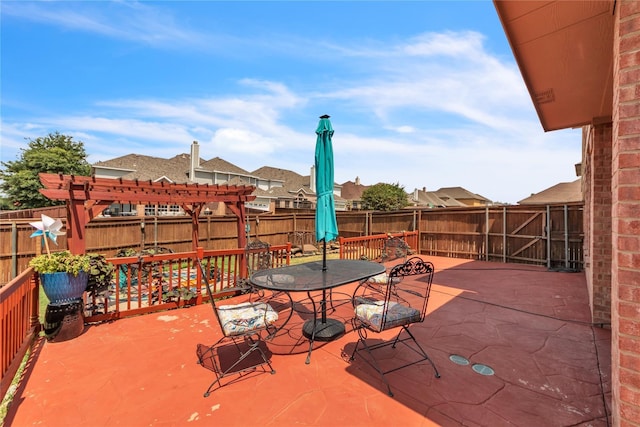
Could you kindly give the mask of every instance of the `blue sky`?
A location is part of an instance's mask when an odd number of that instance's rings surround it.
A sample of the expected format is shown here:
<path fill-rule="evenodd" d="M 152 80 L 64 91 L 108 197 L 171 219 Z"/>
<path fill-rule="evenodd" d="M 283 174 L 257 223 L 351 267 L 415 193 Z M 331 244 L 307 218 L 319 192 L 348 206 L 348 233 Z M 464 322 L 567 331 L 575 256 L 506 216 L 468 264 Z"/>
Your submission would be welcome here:
<path fill-rule="evenodd" d="M 193 140 L 199 141 L 202 159 L 222 158 L 250 172 L 267 165 L 308 175 L 314 160 L 315 130 L 320 115 L 329 113 L 334 130 L 335 180 L 339 183 L 359 178 L 363 184 L 398 183 L 408 191 L 459 186 L 495 201 L 514 203 L 560 182 L 576 180 L 574 164 L 581 161 L 581 130 L 543 131 L 491 1 L 342 1 L 324 2 L 302 1 L 138 1 L 1 1 L 1 161 L 16 160 L 29 140 L 58 131 L 84 143 L 91 163 L 133 153 L 168 158 L 188 151 Z"/>

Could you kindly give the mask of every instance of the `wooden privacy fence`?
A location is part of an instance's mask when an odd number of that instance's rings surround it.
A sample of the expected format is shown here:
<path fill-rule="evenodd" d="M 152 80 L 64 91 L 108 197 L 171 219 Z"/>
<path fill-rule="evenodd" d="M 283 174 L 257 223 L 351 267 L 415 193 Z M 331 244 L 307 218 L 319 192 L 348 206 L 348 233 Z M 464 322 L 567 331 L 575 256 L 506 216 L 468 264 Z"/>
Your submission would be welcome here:
<path fill-rule="evenodd" d="M 493 261 L 528 263 L 557 268 L 581 270 L 583 266 L 582 243 L 583 239 L 582 204 L 562 205 L 474 207 L 438 209 L 408 209 L 391 212 L 352 211 L 336 213 L 340 237 L 347 238 L 418 230 L 419 238 L 414 249 L 424 254 Z M 170 248 L 175 252 L 192 251 L 191 220 L 188 216 L 175 217 L 126 217 L 96 218 L 87 225 L 86 234 L 87 251 L 113 256 L 121 249 L 133 247 L 139 249 L 161 246 Z M 247 217 L 247 238 L 258 238 L 273 245 L 281 245 L 290 242 L 294 245 L 315 244 L 315 213 L 253 214 Z M 41 252 L 40 240 L 29 238 L 35 229 L 28 224 L 35 219 L 0 220 L 0 284 L 7 282 L 27 268 L 30 259 Z M 199 225 L 199 245 L 208 250 L 219 250 L 237 248 L 236 216 L 202 216 Z M 66 248 L 66 236 L 59 236 L 58 248 Z"/>
<path fill-rule="evenodd" d="M 583 253 L 583 204 L 578 204 L 566 205 L 488 207 L 475 209 L 452 209 L 445 211 L 422 212 L 419 223 L 420 237 L 420 253 L 448 257 L 543 265 L 550 269 L 559 269 L 580 271 L 584 268 Z"/>

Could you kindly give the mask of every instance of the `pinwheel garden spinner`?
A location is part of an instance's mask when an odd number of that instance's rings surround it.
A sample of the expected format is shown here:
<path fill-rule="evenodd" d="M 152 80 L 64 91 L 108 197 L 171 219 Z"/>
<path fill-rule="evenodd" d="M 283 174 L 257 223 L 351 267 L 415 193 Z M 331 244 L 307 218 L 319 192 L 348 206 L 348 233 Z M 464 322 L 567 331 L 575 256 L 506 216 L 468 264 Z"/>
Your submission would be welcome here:
<path fill-rule="evenodd" d="M 37 230 L 29 237 L 36 237 L 41 236 L 47 253 L 49 255 L 51 254 L 47 238 L 51 239 L 57 246 L 57 236 L 66 234 L 64 231 L 60 231 L 63 226 L 61 219 L 55 219 L 43 214 L 41 216 L 41 221 L 33 222 L 29 223 Z"/>

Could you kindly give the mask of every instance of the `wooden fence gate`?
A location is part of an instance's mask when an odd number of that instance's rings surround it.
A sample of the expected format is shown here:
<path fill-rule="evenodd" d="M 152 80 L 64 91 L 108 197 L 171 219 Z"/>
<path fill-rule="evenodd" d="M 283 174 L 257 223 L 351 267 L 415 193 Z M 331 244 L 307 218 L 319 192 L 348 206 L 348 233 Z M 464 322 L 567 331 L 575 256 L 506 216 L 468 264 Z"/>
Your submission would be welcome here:
<path fill-rule="evenodd" d="M 419 229 L 421 233 L 420 244 L 421 253 L 434 255 L 492 261 L 525 263 L 544 265 L 550 269 L 578 271 L 583 270 L 583 240 L 582 217 L 583 207 L 580 203 L 572 205 L 522 206 L 487 207 L 483 209 L 461 209 L 441 211 L 421 211 Z"/>

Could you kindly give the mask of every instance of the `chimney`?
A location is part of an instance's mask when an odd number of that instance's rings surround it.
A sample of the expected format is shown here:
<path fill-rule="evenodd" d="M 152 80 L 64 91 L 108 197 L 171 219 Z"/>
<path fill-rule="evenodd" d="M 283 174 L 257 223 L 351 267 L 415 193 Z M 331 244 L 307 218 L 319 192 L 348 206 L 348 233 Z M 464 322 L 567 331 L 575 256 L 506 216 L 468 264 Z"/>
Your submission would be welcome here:
<path fill-rule="evenodd" d="M 424 192 L 426 192 L 426 187 L 423 187 L 422 190 Z"/>
<path fill-rule="evenodd" d="M 360 183 L 360 178 L 357 176 L 355 179 L 355 185 L 358 185 L 359 187 Z"/>
<path fill-rule="evenodd" d="M 418 201 L 419 199 L 419 191 L 416 187 L 414 190 L 414 197 L 413 195 L 414 201 Z"/>
<path fill-rule="evenodd" d="M 310 175 L 310 187 L 311 191 L 316 192 L 316 177 L 315 166 L 311 166 Z"/>
<path fill-rule="evenodd" d="M 195 169 L 199 168 L 199 146 L 197 141 L 193 141 L 191 148 L 190 171 L 189 178 L 191 182 L 195 182 Z"/>

